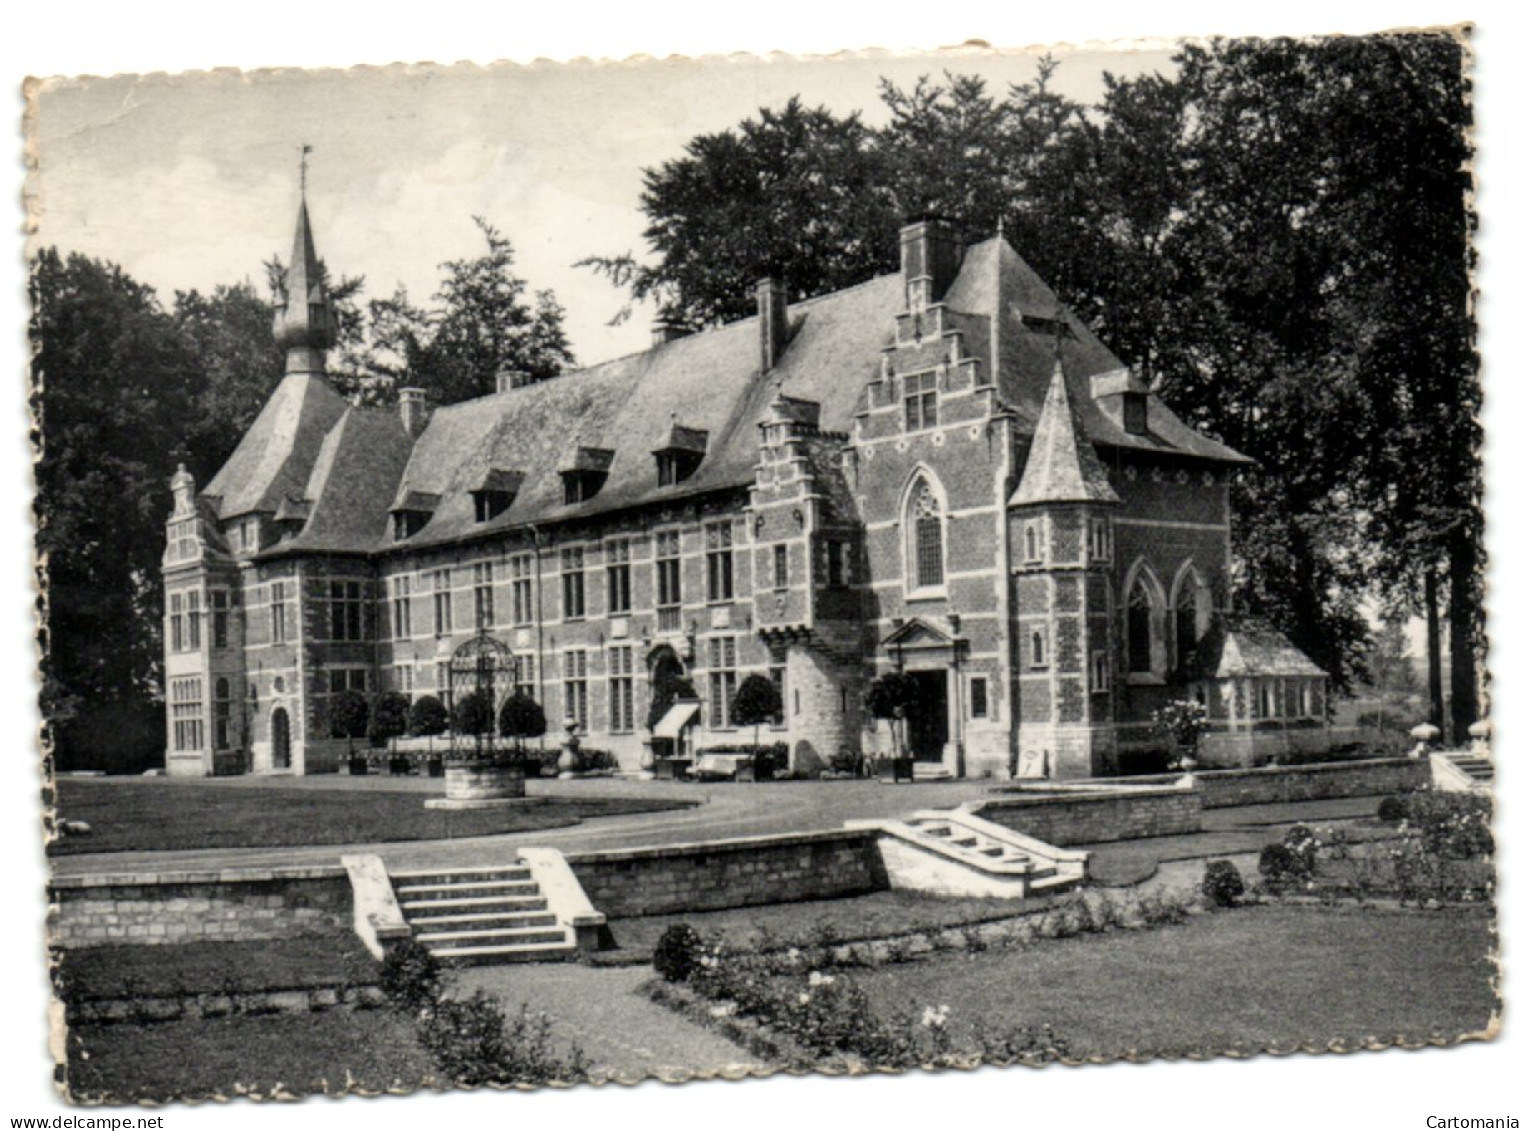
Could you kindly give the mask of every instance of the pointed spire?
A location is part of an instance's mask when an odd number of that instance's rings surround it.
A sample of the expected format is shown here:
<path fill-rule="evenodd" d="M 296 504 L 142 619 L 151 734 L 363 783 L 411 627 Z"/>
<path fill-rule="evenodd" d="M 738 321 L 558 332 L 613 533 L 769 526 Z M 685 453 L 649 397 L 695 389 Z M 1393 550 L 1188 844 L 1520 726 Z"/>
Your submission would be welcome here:
<path fill-rule="evenodd" d="M 336 320 L 325 286 L 308 216 L 305 191 L 300 201 L 292 253 L 287 265 L 282 288 L 283 300 L 276 312 L 274 328 L 278 345 L 286 350 L 286 371 L 322 373 L 325 368 L 324 352 L 335 344 Z M 306 168 L 308 147 L 304 146 L 301 177 L 306 191 Z"/>
<path fill-rule="evenodd" d="M 1073 405 L 1059 356 L 1055 361 L 1051 380 L 1031 444 L 1026 466 L 1019 485 L 1010 501 L 1011 505 L 1058 503 L 1119 503 L 1120 499 L 1109 483 L 1107 474 L 1084 430 Z"/>

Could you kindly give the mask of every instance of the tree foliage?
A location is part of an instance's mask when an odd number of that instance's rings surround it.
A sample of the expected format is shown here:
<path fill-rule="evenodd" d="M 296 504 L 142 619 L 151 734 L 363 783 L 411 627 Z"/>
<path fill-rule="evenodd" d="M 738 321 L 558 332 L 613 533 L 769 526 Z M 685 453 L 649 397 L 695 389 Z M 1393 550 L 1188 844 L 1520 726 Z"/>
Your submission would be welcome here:
<path fill-rule="evenodd" d="M 368 737 L 383 745 L 389 740 L 405 735 L 409 731 L 411 704 L 407 696 L 399 691 L 387 691 L 378 696 L 372 706 Z"/>
<path fill-rule="evenodd" d="M 494 710 L 491 696 L 486 692 L 474 689 L 456 698 L 451 710 L 451 720 L 452 730 L 459 735 L 481 736 L 491 734 L 494 726 Z"/>
<path fill-rule="evenodd" d="M 437 696 L 427 694 L 414 701 L 410 711 L 410 734 L 419 737 L 432 737 L 444 733 L 448 727 L 449 717 L 445 707 Z"/>
<path fill-rule="evenodd" d="M 1084 108 L 1052 89 L 1050 60 L 1032 82 L 993 92 L 977 77 L 954 74 L 881 89 L 891 120 L 878 130 L 791 102 L 721 133 L 694 138 L 683 157 L 646 173 L 649 259 L 590 260 L 636 299 L 657 298 L 662 315 L 696 326 L 750 313 L 752 281 L 767 272 L 788 278 L 793 299 L 842 287 L 893 269 L 894 227 L 905 219 L 942 214 L 972 241 L 1002 230 L 1063 299 L 1186 420 L 1258 461 L 1232 485 L 1234 571 L 1228 582 L 1231 603 L 1270 620 L 1344 685 L 1362 667 L 1368 632 L 1359 599 L 1366 592 L 1417 610 L 1426 579 L 1449 577 L 1453 700 L 1469 717 L 1480 632 L 1480 435 L 1470 307 L 1469 114 L 1459 42 L 1445 33 L 1309 40 L 1220 41 L 1181 48 L 1170 70 L 1127 79 L 1107 74 L 1099 105 Z M 809 233 L 830 233 L 835 250 L 780 236 L 784 218 L 801 216 Z M 804 187 L 820 201 L 861 200 L 860 208 L 828 217 L 802 198 Z"/>
<path fill-rule="evenodd" d="M 367 732 L 371 714 L 371 706 L 363 693 L 354 689 L 346 689 L 335 696 L 331 706 L 331 723 L 335 735 L 348 739 L 348 748 L 353 749 L 354 739 L 364 736 Z"/>
<path fill-rule="evenodd" d="M 759 748 L 758 730 L 761 724 L 771 722 L 780 717 L 782 706 L 780 694 L 775 684 L 765 676 L 755 673 L 748 676 L 739 684 L 731 705 L 732 723 L 738 726 L 749 726 L 754 728 L 754 747 Z"/>
<path fill-rule="evenodd" d="M 499 717 L 499 731 L 502 736 L 516 739 L 518 749 L 522 748 L 525 740 L 542 737 L 547 732 L 547 721 L 544 709 L 536 700 L 523 692 L 516 692 L 509 697 L 501 707 Z"/>

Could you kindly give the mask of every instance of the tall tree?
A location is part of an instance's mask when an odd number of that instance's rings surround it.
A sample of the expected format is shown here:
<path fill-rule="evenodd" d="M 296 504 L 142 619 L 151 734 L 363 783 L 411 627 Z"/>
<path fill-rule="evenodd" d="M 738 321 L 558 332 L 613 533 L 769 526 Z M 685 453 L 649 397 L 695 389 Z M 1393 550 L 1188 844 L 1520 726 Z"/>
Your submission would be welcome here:
<path fill-rule="evenodd" d="M 563 327 L 564 312 L 551 291 L 545 289 L 527 297 L 528 284 L 514 273 L 515 259 L 512 243 L 483 217 L 473 218 L 486 242 L 487 249 L 481 256 L 442 263 L 443 281 L 435 299 L 439 307 L 428 316 L 429 342 L 414 337 L 424 329 L 401 288 L 390 304 L 373 307 L 373 329 L 397 336 L 383 339 L 406 361 L 408 380 L 432 392 L 440 403 L 450 403 L 494 392 L 499 373 L 512 371 L 523 384 L 555 377 L 574 361 Z"/>
<path fill-rule="evenodd" d="M 873 132 L 855 115 L 840 117 L 823 107 L 809 108 L 793 97 L 779 110 L 766 109 L 730 130 L 697 136 L 687 143 L 684 157 L 646 171 L 641 206 L 650 223 L 643 233 L 656 262 L 641 262 L 632 253 L 589 257 L 579 263 L 601 272 L 636 301 L 656 301 L 661 319 L 694 329 L 746 316 L 755 311 L 754 285 L 765 276 L 783 280 L 792 301 L 851 285 L 896 267 L 899 218 Z M 617 321 L 631 314 L 630 304 L 617 314 Z"/>
<path fill-rule="evenodd" d="M 162 603 L 158 572 L 169 503 L 168 478 L 196 390 L 197 372 L 184 340 L 151 291 L 112 264 L 48 248 L 38 252 L 31 269 L 34 428 L 38 567 L 45 605 L 41 708 L 54 729 L 61 766 L 77 764 L 105 733 L 124 738 L 122 730 L 100 724 L 151 708 L 158 689 Z"/>

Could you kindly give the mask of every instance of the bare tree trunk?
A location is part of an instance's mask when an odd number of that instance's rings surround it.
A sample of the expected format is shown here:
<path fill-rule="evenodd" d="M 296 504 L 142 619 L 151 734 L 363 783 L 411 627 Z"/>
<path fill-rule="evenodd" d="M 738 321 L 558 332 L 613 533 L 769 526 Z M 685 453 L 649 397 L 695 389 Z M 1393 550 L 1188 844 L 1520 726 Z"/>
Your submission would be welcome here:
<path fill-rule="evenodd" d="M 1424 595 L 1427 630 L 1426 642 L 1428 675 L 1429 719 L 1430 723 L 1443 729 L 1444 713 L 1441 662 L 1441 647 L 1437 573 L 1432 564 L 1425 573 Z"/>
<path fill-rule="evenodd" d="M 1477 719 L 1479 710 L 1477 676 L 1478 611 L 1477 600 L 1477 556 L 1472 530 L 1463 524 L 1452 536 L 1449 549 L 1449 585 L 1448 612 L 1450 643 L 1450 684 L 1451 692 L 1450 735 L 1454 743 L 1463 744 L 1467 741 L 1469 728 Z"/>

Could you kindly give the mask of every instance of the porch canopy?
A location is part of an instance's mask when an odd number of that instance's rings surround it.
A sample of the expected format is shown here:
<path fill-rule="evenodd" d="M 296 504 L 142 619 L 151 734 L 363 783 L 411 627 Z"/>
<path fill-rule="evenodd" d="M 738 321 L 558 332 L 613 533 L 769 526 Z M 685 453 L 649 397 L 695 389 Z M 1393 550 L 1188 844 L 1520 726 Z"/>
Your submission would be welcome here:
<path fill-rule="evenodd" d="M 700 702 L 692 700 L 674 703 L 665 714 L 654 729 L 654 737 L 661 739 L 677 739 L 684 728 L 691 723 L 700 708 Z"/>

